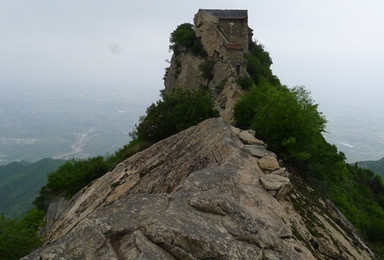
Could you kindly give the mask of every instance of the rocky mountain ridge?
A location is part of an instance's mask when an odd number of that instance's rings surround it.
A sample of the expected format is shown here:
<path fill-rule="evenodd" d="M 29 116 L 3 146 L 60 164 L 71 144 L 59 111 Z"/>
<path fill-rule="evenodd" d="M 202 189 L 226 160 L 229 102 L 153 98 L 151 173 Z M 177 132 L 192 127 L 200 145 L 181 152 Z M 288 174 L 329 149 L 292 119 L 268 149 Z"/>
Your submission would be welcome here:
<path fill-rule="evenodd" d="M 115 169 L 100 178 L 74 196 L 46 231 L 46 245 L 22 259 L 220 259 L 373 259 L 369 249 L 345 227 L 339 213 L 319 197 L 308 187 L 286 171 L 274 154 L 266 149 L 264 143 L 252 136 L 252 132 L 232 128 L 222 117 L 208 120 L 159 142 L 119 164 Z M 294 189 L 287 175 L 294 179 Z"/>

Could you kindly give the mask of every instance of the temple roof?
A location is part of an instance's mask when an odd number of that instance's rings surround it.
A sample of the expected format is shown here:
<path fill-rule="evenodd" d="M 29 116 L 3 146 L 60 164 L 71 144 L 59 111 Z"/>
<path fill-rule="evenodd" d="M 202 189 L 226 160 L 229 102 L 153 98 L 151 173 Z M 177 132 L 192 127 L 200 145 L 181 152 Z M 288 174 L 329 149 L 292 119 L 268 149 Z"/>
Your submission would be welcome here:
<path fill-rule="evenodd" d="M 231 10 L 213 9 L 200 9 L 199 12 L 202 11 L 208 12 L 215 16 L 216 16 L 221 19 L 247 19 L 248 15 L 247 14 L 247 10 Z"/>

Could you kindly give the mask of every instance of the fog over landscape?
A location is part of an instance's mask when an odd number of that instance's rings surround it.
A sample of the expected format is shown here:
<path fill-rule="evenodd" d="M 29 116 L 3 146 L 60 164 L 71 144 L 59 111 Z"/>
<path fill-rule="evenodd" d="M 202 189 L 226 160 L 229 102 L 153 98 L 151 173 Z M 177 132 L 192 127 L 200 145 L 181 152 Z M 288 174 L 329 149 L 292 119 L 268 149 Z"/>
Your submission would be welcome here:
<path fill-rule="evenodd" d="M 172 54 L 168 51 L 170 33 L 181 23 L 192 23 L 194 14 L 201 8 L 228 9 L 248 9 L 249 25 L 253 30 L 255 40 L 263 44 L 273 59 L 272 71 L 280 78 L 282 83 L 291 87 L 301 85 L 310 90 L 315 101 L 328 120 L 326 138 L 346 154 L 348 161 L 367 160 L 376 160 L 384 157 L 384 105 L 382 101 L 384 81 L 384 36 L 384 18 L 382 14 L 384 3 L 376 0 L 365 2 L 353 0 L 332 1 L 328 0 L 319 2 L 299 0 L 289 1 L 179 1 L 173 0 L 160 2 L 152 0 L 136 1 L 45 1 L 0 1 L 0 31 L 2 36 L 0 46 L 0 165 L 16 160 L 35 161 L 45 157 L 64 158 L 109 154 L 130 141 L 128 134 L 148 106 L 159 98 L 159 90 L 163 89 L 162 76 Z"/>

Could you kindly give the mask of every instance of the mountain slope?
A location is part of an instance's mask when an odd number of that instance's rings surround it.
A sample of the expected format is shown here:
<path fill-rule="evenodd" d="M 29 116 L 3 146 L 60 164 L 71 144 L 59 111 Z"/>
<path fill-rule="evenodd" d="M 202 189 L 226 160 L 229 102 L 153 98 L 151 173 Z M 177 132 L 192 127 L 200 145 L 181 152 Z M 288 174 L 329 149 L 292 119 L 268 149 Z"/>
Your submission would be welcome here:
<path fill-rule="evenodd" d="M 32 203 L 38 193 L 40 188 L 47 182 L 47 174 L 58 169 L 59 166 L 65 162 L 64 160 L 57 160 L 46 158 L 34 163 L 29 163 L 24 161 L 20 162 L 14 162 L 0 167 L 0 212 L 3 213 L 8 217 L 13 217 L 20 216 L 33 206 Z"/>
<path fill-rule="evenodd" d="M 290 176 L 279 164 L 274 154 L 266 150 L 262 142 L 250 136 L 249 132 L 233 128 L 222 118 L 208 120 L 159 142 L 119 164 L 115 169 L 100 178 L 74 196 L 47 232 L 47 244 L 23 259 L 83 258 L 96 259 L 286 259 L 371 259 L 369 251 L 349 229 L 345 228 L 339 214 L 326 202 L 317 197 L 310 188 L 299 182 L 289 194 L 290 182 L 288 178 L 279 175 Z M 310 199 L 307 194 L 313 194 Z"/>
<path fill-rule="evenodd" d="M 361 161 L 356 163 L 359 165 L 359 167 L 370 170 L 376 174 L 381 176 L 384 180 L 384 158 L 381 159 L 376 161 Z"/>

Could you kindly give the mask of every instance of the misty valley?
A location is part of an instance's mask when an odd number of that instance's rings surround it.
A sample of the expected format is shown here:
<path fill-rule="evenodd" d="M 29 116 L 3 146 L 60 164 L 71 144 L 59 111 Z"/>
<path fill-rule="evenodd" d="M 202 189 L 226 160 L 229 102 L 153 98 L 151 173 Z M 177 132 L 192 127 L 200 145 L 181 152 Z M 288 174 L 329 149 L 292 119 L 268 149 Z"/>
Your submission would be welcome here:
<path fill-rule="evenodd" d="M 75 158 L 84 158 L 112 153 L 129 142 L 129 133 L 138 121 L 140 115 L 144 114 L 145 108 L 153 101 L 148 97 L 144 97 L 144 102 L 140 102 L 126 93 L 110 93 L 106 90 L 102 92 L 84 95 L 68 94 L 64 96 L 48 96 L 41 93 L 20 95 L 16 90 L 2 91 L 0 98 L 0 165 L 4 165 L 14 161 L 24 160 L 34 162 L 44 158 L 64 159 Z M 329 104 L 324 105 L 320 104 L 320 109 L 324 109 L 324 114 L 328 120 L 327 131 L 324 135 L 329 142 L 336 145 L 346 156 L 349 162 L 372 160 L 378 160 L 384 156 L 384 122 L 377 119 L 381 112 L 367 107 L 363 111 L 357 107 Z"/>
<path fill-rule="evenodd" d="M 42 93 L 28 93 L 22 94 L 17 90 L 2 91 L 0 98 L 0 166 L 15 161 L 25 160 L 35 162 L 43 158 L 65 159 L 72 158 L 86 158 L 91 156 L 104 155 L 115 152 L 119 148 L 128 143 L 130 139 L 129 134 L 140 115 L 144 113 L 147 102 L 134 98 L 123 90 L 118 93 L 106 89 L 98 92 L 89 92 L 85 94 L 70 92 L 64 95 L 49 95 Z"/>

